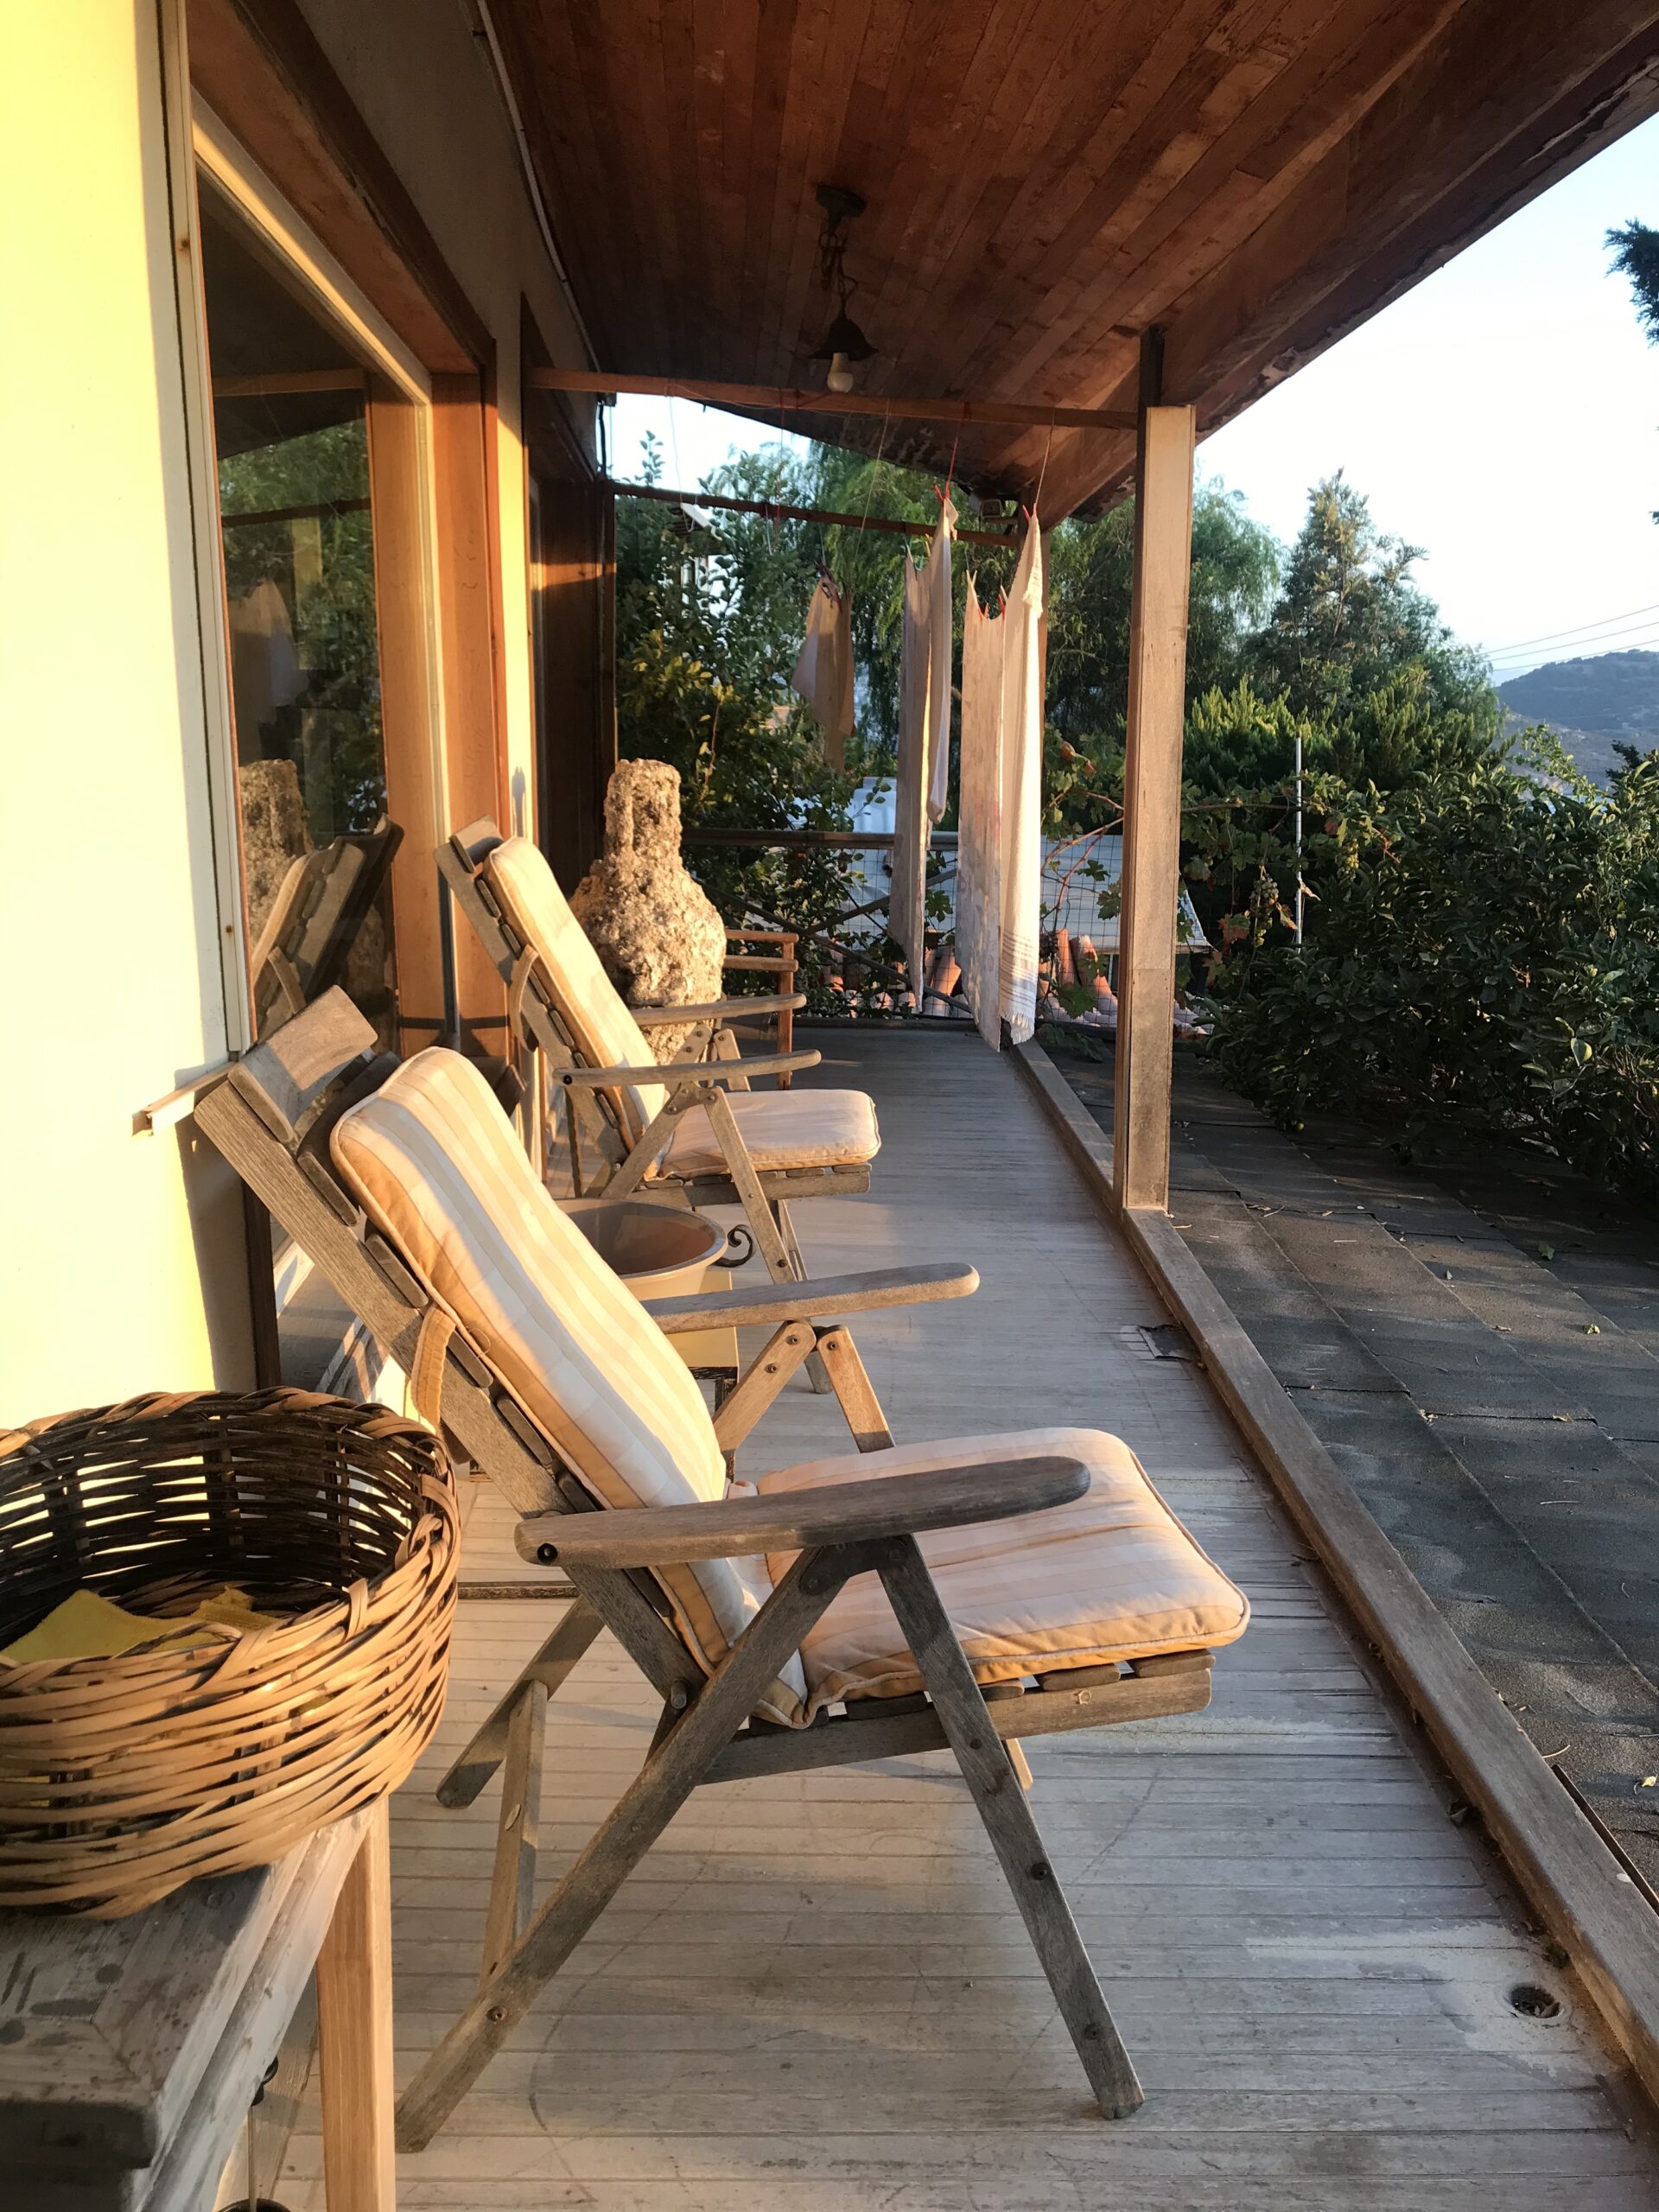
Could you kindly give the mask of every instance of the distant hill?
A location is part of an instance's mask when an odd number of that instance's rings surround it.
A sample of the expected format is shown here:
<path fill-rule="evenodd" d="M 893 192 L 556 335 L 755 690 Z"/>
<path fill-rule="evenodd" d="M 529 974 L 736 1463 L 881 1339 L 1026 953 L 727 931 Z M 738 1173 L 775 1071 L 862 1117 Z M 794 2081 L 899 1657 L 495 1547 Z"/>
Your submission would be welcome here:
<path fill-rule="evenodd" d="M 1619 762 L 1612 747 L 1619 741 L 1646 749 L 1659 745 L 1659 652 L 1628 651 L 1550 663 L 1498 686 L 1498 693 L 1516 723 L 1548 723 L 1584 772 L 1604 783 Z"/>

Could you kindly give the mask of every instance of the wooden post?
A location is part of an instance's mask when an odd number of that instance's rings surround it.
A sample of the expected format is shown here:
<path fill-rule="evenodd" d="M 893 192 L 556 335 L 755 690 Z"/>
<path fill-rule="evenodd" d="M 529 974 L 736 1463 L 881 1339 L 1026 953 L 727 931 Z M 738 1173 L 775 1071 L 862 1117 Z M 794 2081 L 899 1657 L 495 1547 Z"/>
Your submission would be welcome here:
<path fill-rule="evenodd" d="M 328 2212 L 395 2212 L 393 2046 L 388 1819 L 385 1799 L 372 1810 L 361 1846 L 343 1885 L 316 1962 L 325 2183 Z"/>
<path fill-rule="evenodd" d="M 1180 803 L 1195 433 L 1193 408 L 1160 404 L 1161 332 L 1147 331 L 1142 346 L 1124 803 L 1114 1147 L 1114 1188 L 1121 1207 L 1167 1208 L 1173 998 L 1179 872 Z"/>

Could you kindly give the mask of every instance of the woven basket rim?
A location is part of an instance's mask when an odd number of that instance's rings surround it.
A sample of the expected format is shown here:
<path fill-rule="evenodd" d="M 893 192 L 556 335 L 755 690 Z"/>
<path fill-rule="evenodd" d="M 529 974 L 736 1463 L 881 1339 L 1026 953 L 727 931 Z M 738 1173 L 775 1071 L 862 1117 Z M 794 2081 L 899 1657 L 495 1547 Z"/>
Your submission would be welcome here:
<path fill-rule="evenodd" d="M 0 1526 L 21 1531 L 13 1617 L 42 1617 L 75 1586 L 138 1603 L 186 1604 L 225 1583 L 316 1600 L 251 1631 L 220 1624 L 155 1618 L 157 1632 L 125 1652 L 0 1663 L 0 1905 L 105 1918 L 125 1917 L 195 1878 L 271 1862 L 310 1834 L 400 1787 L 430 1740 L 442 1711 L 461 1561 L 460 1506 L 442 1440 L 422 1423 L 376 1405 L 280 1387 L 268 1391 L 156 1393 L 34 1422 L 0 1439 Z"/>
<path fill-rule="evenodd" d="M 103 1425 L 147 1418 L 163 1424 L 191 1408 L 222 1407 L 245 1414 L 302 1418 L 327 1411 L 328 1428 L 372 1431 L 374 1443 L 407 1437 L 429 1454 L 435 1433 L 423 1423 L 373 1401 L 349 1401 L 285 1384 L 255 1392 L 143 1393 L 128 1399 L 45 1416 L 0 1433 L 0 1462 L 48 1438 L 53 1430 L 75 1423 Z M 91 1687 L 128 1670 L 136 1660 L 177 1661 L 189 1647 L 181 1641 L 184 1630 L 194 1630 L 201 1662 L 224 1662 L 232 1649 L 261 1636 L 273 1640 L 273 1658 L 282 1656 L 275 1640 L 302 1630 L 308 1643 L 324 1632 L 330 1615 L 350 1619 L 353 1593 L 349 1587 L 257 1629 L 239 1629 L 226 1624 L 158 1618 L 158 1634 L 121 1652 L 16 1662 L 0 1653 L 0 1699 L 20 1688 L 16 1677 L 27 1675 L 32 1690 L 64 1675 Z M 408 1554 L 372 1578 L 359 1578 L 368 1604 L 401 1575 L 421 1567 L 424 1556 L 446 1527 L 452 1547 L 459 1536 L 459 1516 L 452 1478 L 446 1482 L 434 1471 L 421 1479 L 422 1503 L 407 1538 Z M 220 1586 L 234 1586 L 228 1573 Z"/>

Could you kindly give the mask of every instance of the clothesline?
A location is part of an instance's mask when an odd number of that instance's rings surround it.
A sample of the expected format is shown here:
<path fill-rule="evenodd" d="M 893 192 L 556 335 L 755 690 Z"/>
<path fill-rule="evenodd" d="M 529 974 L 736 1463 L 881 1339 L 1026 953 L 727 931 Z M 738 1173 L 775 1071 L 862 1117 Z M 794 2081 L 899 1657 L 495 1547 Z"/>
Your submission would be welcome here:
<path fill-rule="evenodd" d="M 708 507 L 753 514 L 772 520 L 797 520 L 918 537 L 931 537 L 935 524 L 880 517 L 867 516 L 707 493 L 675 491 L 658 486 L 613 482 L 608 486 L 616 496 L 644 499 L 668 504 Z M 1017 552 L 1020 540 L 1010 534 L 958 529 L 954 534 L 960 542 Z"/>

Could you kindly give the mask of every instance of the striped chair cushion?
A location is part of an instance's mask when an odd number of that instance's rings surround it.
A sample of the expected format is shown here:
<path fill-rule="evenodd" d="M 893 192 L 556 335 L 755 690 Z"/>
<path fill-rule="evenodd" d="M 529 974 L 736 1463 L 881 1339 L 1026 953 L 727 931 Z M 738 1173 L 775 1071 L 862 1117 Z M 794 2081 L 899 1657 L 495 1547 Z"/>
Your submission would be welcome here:
<path fill-rule="evenodd" d="M 536 953 L 541 976 L 584 1064 L 593 1067 L 652 1065 L 657 1058 L 619 990 L 606 973 L 589 939 L 571 911 L 544 855 L 529 839 L 517 836 L 505 840 L 488 855 L 483 868 L 484 877 L 516 935 Z M 648 1084 L 629 1088 L 624 1094 L 632 1140 L 639 1137 L 666 1102 L 664 1087 Z"/>
<path fill-rule="evenodd" d="M 1054 1669 L 1225 1645 L 1243 1634 L 1250 1610 L 1243 1594 L 1211 1563 L 1159 1497 L 1127 1445 L 1103 1433 L 1057 1427 L 949 1440 L 808 1463 L 760 1478 L 760 1494 L 986 1462 L 1020 1454 L 1055 1454 L 1079 1459 L 1090 1470 L 1090 1489 L 1071 1504 L 1005 1520 L 924 1535 L 917 1540 L 977 1678 L 987 1683 Z M 907 1695 L 923 1686 L 878 1578 L 868 1573 L 846 1585 L 808 1634 L 802 1652 L 810 1697 L 808 1716 L 846 1695 Z M 774 1580 L 786 1571 L 791 1555 L 776 1554 L 767 1562 Z"/>
<path fill-rule="evenodd" d="M 734 1091 L 729 1097 L 732 1112 L 753 1166 L 762 1172 L 864 1164 L 877 1155 L 880 1141 L 873 1103 L 866 1094 L 850 1090 L 791 1090 L 787 1091 Z M 706 1108 L 694 1107 L 679 1115 L 661 1166 L 671 1177 L 726 1173 L 727 1163 Z"/>
<path fill-rule="evenodd" d="M 670 1341 L 559 1208 L 535 1175 L 508 1120 L 480 1071 L 457 1053 L 431 1048 L 401 1066 L 378 1092 L 343 1115 L 332 1134 L 332 1154 L 344 1180 L 415 1274 L 451 1314 L 595 1499 L 622 1508 L 714 1501 L 726 1493 L 725 1465 L 700 1390 Z M 703 1561 L 661 1573 L 688 1648 L 710 1669 L 762 1605 L 772 1586 L 762 1560 Z M 761 1708 L 785 1722 L 798 1719 L 805 1686 L 794 1661 L 791 1674 Z"/>

